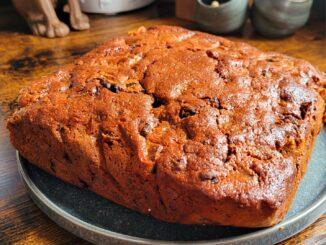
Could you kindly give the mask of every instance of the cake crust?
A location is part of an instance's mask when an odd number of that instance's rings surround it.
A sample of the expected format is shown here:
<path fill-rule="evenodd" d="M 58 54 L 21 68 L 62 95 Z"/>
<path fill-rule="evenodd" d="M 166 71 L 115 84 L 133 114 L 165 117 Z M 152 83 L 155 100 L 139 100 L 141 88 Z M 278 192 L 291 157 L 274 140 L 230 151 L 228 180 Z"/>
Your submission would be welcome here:
<path fill-rule="evenodd" d="M 307 165 L 315 139 L 323 124 L 325 85 L 325 76 L 308 62 L 276 53 L 265 53 L 249 45 L 220 37 L 172 26 L 158 26 L 147 28 L 142 27 L 125 36 L 112 39 L 49 76 L 34 82 L 22 91 L 19 98 L 20 108 L 9 118 L 7 123 L 12 143 L 25 158 L 46 171 L 71 184 L 86 188 L 114 202 L 162 220 L 187 224 L 216 224 L 249 227 L 264 227 L 274 225 L 283 219 L 290 206 Z"/>

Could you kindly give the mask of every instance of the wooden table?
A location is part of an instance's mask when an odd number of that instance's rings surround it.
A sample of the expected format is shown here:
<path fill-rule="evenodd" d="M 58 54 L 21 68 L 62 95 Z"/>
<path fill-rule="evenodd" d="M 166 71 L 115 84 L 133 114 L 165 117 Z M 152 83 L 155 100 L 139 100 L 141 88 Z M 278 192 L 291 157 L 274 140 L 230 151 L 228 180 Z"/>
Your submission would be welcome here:
<path fill-rule="evenodd" d="M 23 244 L 88 244 L 67 232 L 55 224 L 40 211 L 29 197 L 18 175 L 15 157 L 15 151 L 9 142 L 8 133 L 5 126 L 5 118 L 15 107 L 15 102 L 19 89 L 34 79 L 55 70 L 58 66 L 70 62 L 76 57 L 86 52 L 107 39 L 142 25 L 147 26 L 161 24 L 179 25 L 195 29 L 196 25 L 176 19 L 173 15 L 173 5 L 164 3 L 158 3 L 141 10 L 117 16 L 90 15 L 92 29 L 81 32 L 72 32 L 69 36 L 59 39 L 49 39 L 31 36 L 27 26 L 10 5 L 2 3 L 0 7 L 0 102 L 1 109 L 0 116 L 0 244 L 14 243 Z M 324 22 L 315 20 L 310 20 L 309 24 L 293 36 L 280 40 L 271 40 L 265 39 L 254 33 L 249 23 L 242 33 L 237 36 L 230 36 L 231 39 L 244 40 L 263 50 L 270 50 L 279 51 L 297 57 L 306 59 L 324 71 L 326 71 L 325 54 L 326 43 L 324 33 Z M 326 237 L 326 215 L 323 215 L 318 221 L 296 236 L 284 242 L 283 244 L 313 244 L 325 242 Z"/>

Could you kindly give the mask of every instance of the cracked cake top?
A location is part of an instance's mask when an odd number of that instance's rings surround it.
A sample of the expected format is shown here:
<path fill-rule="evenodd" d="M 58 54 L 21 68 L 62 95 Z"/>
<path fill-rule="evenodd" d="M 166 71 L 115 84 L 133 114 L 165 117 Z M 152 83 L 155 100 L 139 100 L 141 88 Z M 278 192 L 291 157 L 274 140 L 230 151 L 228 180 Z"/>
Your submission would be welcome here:
<path fill-rule="evenodd" d="M 31 120 L 50 127 L 60 142 L 65 140 L 65 132 L 74 130 L 73 137 L 79 138 L 79 143 L 95 167 L 107 169 L 122 183 L 131 172 L 142 176 L 166 174 L 187 188 L 194 188 L 215 199 L 230 198 L 245 204 L 257 204 L 262 200 L 271 207 L 278 207 L 284 198 L 286 185 L 291 181 L 298 166 L 299 151 L 304 147 L 307 134 L 318 134 L 313 130 L 314 121 L 319 120 L 317 112 L 324 104 L 318 92 L 325 93 L 325 77 L 307 62 L 274 53 L 264 53 L 244 43 L 234 42 L 220 37 L 176 27 L 161 26 L 149 28 L 140 28 L 126 36 L 113 39 L 51 75 L 34 83 L 23 91 L 19 100 L 21 109 L 13 116 L 18 117 L 23 113 Z M 106 165 L 101 154 L 88 150 L 88 144 L 105 150 L 104 158 L 112 164 Z"/>

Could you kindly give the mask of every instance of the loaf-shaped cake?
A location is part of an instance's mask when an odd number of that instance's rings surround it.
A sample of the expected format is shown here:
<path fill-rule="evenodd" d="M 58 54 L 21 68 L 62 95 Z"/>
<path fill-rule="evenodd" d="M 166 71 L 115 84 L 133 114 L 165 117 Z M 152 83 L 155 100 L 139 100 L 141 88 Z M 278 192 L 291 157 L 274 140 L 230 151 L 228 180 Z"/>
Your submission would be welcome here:
<path fill-rule="evenodd" d="M 247 227 L 264 227 L 274 225 L 283 219 L 291 204 L 310 157 L 314 141 L 323 124 L 325 85 L 325 75 L 307 62 L 276 53 L 266 53 L 241 42 L 233 42 L 221 37 L 171 26 L 159 26 L 148 28 L 141 27 L 125 36 L 112 39 L 50 75 L 40 79 L 21 91 L 19 98 L 19 109 L 8 119 L 11 141 L 23 157 L 42 169 L 66 182 L 92 191 L 116 203 L 164 221 L 188 224 L 214 224 Z"/>

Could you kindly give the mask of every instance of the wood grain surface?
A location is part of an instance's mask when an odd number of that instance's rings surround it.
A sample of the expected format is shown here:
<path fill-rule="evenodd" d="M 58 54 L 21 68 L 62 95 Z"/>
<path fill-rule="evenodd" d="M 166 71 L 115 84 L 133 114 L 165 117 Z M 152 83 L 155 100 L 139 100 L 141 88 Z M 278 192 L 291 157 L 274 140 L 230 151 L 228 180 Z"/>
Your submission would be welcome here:
<path fill-rule="evenodd" d="M 7 130 L 5 126 L 5 119 L 15 107 L 19 89 L 36 79 L 55 70 L 58 66 L 68 63 L 78 56 L 83 54 L 109 38 L 121 34 L 125 34 L 128 30 L 136 28 L 142 25 L 147 26 L 162 24 L 179 25 L 195 30 L 197 25 L 174 18 L 173 4 L 159 2 L 140 10 L 115 16 L 90 15 L 91 23 L 91 29 L 83 32 L 72 32 L 69 36 L 59 39 L 49 39 L 32 36 L 23 20 L 14 10 L 10 4 L 0 3 L 0 105 L 1 109 L 0 116 L 0 244 L 86 244 L 88 243 L 70 234 L 55 224 L 40 211 L 29 197 L 17 172 L 14 149 L 10 144 Z M 326 71 L 326 58 L 325 22 L 312 18 L 306 26 L 294 35 L 285 39 L 273 40 L 265 39 L 255 33 L 248 22 L 242 33 L 228 37 L 232 39 L 245 41 L 263 50 L 282 52 L 300 58 L 306 59 L 323 71 Z M 319 220 L 302 232 L 281 244 L 326 244 L 326 217 L 324 214 Z"/>

